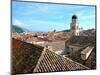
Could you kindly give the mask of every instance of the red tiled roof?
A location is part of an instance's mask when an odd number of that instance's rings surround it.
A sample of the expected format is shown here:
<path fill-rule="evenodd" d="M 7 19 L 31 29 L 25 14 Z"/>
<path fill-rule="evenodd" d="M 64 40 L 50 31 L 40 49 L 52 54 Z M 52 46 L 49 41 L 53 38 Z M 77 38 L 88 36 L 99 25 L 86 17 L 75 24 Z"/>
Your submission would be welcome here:
<path fill-rule="evenodd" d="M 60 71 L 66 71 L 79 70 L 85 70 L 90 69 L 86 67 L 76 62 L 75 62 L 68 58 L 65 58 L 59 55 L 55 54 L 55 53 L 48 50 L 44 50 L 41 57 L 40 57 L 36 67 L 35 66 L 34 72 L 53 72 L 57 71 L 55 72 Z"/>
<path fill-rule="evenodd" d="M 19 40 L 13 39 L 12 42 L 13 42 L 12 45 L 13 49 L 12 47 L 12 73 L 17 74 L 33 73 L 38 72 L 48 72 L 63 71 L 78 70 L 87 70 L 88 68 L 78 63 L 71 60 L 72 59 L 61 57 L 63 56 L 58 55 L 53 52 L 50 51 L 46 49 L 43 49 L 43 47 L 36 45 L 24 42 Z M 18 44 L 18 48 L 17 46 Z"/>
<path fill-rule="evenodd" d="M 16 74 L 23 73 L 33 73 L 33 69 L 34 69 L 38 61 L 39 57 L 40 57 L 43 50 L 43 47 L 35 45 L 21 41 L 13 38 L 12 41 L 12 73 Z"/>

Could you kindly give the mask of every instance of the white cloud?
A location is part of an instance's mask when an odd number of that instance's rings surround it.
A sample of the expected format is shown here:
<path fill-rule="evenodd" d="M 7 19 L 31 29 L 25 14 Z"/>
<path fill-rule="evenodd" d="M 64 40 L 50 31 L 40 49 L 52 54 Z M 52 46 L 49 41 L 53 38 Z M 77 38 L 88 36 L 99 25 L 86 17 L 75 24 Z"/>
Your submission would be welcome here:
<path fill-rule="evenodd" d="M 16 25 L 23 25 L 23 23 L 16 19 L 14 21 L 15 26 Z"/>
<path fill-rule="evenodd" d="M 25 24 L 19 20 L 17 19 L 13 19 L 13 23 L 11 24 L 24 28 L 28 28 L 26 27 L 29 25 Z"/>

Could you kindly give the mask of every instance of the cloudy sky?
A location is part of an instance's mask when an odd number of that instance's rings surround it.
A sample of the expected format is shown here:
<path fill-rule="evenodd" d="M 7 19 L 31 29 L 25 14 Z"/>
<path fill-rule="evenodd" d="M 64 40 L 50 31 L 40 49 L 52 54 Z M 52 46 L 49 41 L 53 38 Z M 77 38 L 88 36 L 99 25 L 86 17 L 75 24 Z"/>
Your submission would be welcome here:
<path fill-rule="evenodd" d="M 19 2 L 13 1 L 12 4 L 12 23 L 13 25 L 17 25 L 26 29 L 30 31 L 51 31 L 55 29 L 58 31 L 64 30 L 66 29 L 70 29 L 71 18 L 73 14 L 76 14 L 78 18 L 78 21 L 80 28 L 83 27 L 83 29 L 88 29 L 95 28 L 95 6 L 86 6 L 76 5 L 60 4 L 55 4 L 39 3 L 23 2 Z"/>

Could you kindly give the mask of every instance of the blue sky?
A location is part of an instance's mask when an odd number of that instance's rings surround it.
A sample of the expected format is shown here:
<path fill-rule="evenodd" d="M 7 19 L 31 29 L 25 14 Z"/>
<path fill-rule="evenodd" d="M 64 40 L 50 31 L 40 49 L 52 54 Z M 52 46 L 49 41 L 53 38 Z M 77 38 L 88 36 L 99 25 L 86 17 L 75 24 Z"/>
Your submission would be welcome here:
<path fill-rule="evenodd" d="M 53 4 L 39 3 L 23 2 L 19 2 L 13 1 L 12 4 L 12 24 L 15 25 L 22 27 L 30 31 L 53 31 L 55 28 L 58 32 L 59 31 L 67 29 L 70 29 L 71 18 L 73 14 L 76 14 L 78 18 L 78 21 L 80 28 L 83 27 L 83 29 L 88 29 L 95 28 L 95 7 L 93 6 L 88 6 L 72 5 L 57 4 Z"/>

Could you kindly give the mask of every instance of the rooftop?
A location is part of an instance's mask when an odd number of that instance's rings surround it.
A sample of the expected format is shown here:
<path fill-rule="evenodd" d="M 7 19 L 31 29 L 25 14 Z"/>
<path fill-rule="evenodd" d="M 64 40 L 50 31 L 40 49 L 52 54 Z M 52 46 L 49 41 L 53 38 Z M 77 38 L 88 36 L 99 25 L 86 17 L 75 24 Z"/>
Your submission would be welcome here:
<path fill-rule="evenodd" d="M 34 70 L 34 72 L 55 72 L 64 71 L 68 71 L 81 70 L 85 70 L 89 69 L 89 68 L 82 65 L 78 63 L 71 60 L 72 59 L 61 57 L 63 56 L 58 55 L 53 52 L 48 50 L 44 50 L 42 55 L 39 60 L 37 65 Z"/>
<path fill-rule="evenodd" d="M 44 49 L 43 47 L 36 45 L 24 42 L 13 38 L 12 41 L 13 46 L 12 51 L 12 73 L 15 74 L 24 74 L 38 72 L 51 72 L 62 71 L 66 71 L 81 70 L 85 70 L 89 69 L 89 68 L 82 65 L 78 63 L 71 60 L 72 59 L 61 57 L 63 56 L 58 55 L 51 51 L 47 49 Z"/>
<path fill-rule="evenodd" d="M 88 45 L 92 43 L 95 43 L 95 37 L 89 36 L 72 36 L 72 37 L 64 43 L 71 45 L 84 46 Z"/>
<path fill-rule="evenodd" d="M 12 41 L 12 73 L 18 74 L 23 73 L 32 73 L 34 68 L 35 68 L 36 65 L 38 61 L 39 57 L 40 57 L 43 50 L 43 47 L 36 45 L 24 42 L 13 38 Z"/>

